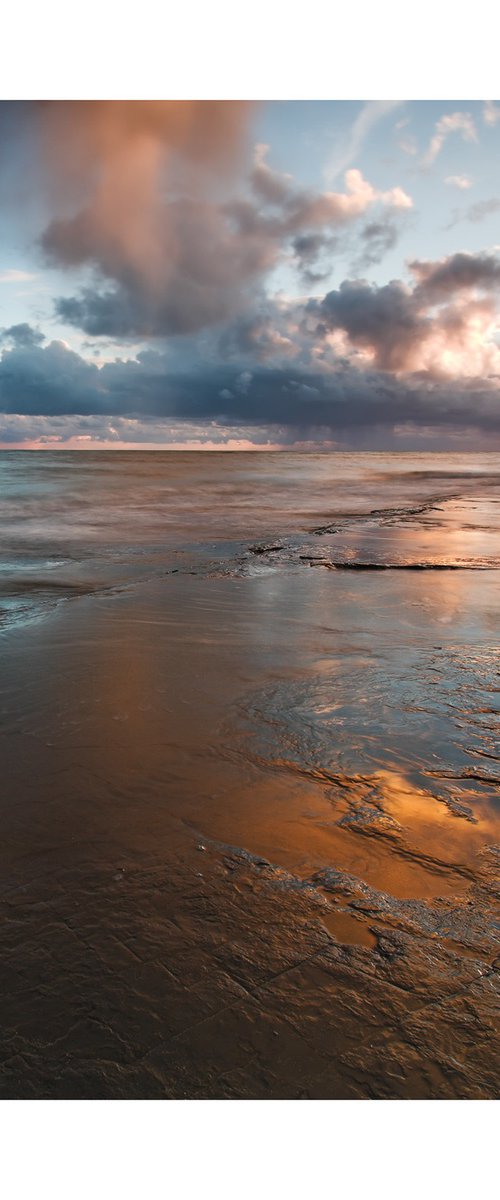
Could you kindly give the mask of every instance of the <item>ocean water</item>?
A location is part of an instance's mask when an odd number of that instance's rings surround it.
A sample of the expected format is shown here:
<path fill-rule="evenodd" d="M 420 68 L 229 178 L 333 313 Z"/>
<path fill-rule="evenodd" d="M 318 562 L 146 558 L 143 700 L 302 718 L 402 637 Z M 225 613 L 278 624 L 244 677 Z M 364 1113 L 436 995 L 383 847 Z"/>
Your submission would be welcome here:
<path fill-rule="evenodd" d="M 497 570 L 499 566 L 500 455 L 348 454 L 2 452 L 0 456 L 0 630 L 41 615 L 53 605 L 81 595 L 129 585 L 171 571 L 264 570 L 270 567 L 270 554 L 250 555 L 254 543 L 278 543 L 272 570 L 305 564 L 341 569 L 382 568 Z"/>
<path fill-rule="evenodd" d="M 265 1072 L 274 1071 L 271 1095 L 300 1096 L 301 1080 L 272 1065 L 290 1034 L 257 989 L 281 975 L 297 949 L 297 967 L 327 943 L 336 955 L 320 1021 L 314 971 L 286 994 L 304 1043 L 290 1042 L 289 1062 L 300 1052 L 307 1073 L 311 1040 L 318 1046 L 317 1096 L 493 1096 L 490 1011 L 491 965 L 499 961 L 500 917 L 495 896 L 500 828 L 500 454 L 13 453 L 0 454 L 0 709 L 1 801 L 0 896 L 12 971 L 4 1000 L 5 1054 L 12 1067 L 0 1094 L 22 1096 L 263 1095 Z M 165 1065 L 188 1009 L 194 1049 L 176 1043 L 175 1069 Z M 370 977 L 378 989 L 367 1034 L 362 1002 Z M 422 1005 L 425 1011 L 410 1046 L 401 1030 Z M 453 1013 L 439 1009 L 441 992 L 457 997 Z M 390 1044 L 407 1074 L 387 1065 Z M 325 1083 L 325 1044 L 336 1071 Z M 246 1083 L 228 1082 L 237 1059 Z M 381 1051 L 376 1067 L 368 1061 L 379 1036 Z M 255 1012 L 249 1034 L 248 986 Z M 465 1066 L 456 1063 L 470 1036 Z M 354 1066 L 353 1045 L 366 1048 Z M 155 1066 L 143 1066 L 159 1044 Z M 396 1007 L 409 996 L 407 1015 Z"/>

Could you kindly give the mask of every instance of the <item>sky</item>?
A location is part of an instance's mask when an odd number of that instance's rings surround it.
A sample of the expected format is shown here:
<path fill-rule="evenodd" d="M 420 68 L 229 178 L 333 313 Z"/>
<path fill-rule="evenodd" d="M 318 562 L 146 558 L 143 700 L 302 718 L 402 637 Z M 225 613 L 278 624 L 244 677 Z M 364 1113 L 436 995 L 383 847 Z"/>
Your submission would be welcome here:
<path fill-rule="evenodd" d="M 407 450 L 500 449 L 500 101 L 106 101 L 0 102 L 0 447 L 33 449 L 144 448 Z"/>

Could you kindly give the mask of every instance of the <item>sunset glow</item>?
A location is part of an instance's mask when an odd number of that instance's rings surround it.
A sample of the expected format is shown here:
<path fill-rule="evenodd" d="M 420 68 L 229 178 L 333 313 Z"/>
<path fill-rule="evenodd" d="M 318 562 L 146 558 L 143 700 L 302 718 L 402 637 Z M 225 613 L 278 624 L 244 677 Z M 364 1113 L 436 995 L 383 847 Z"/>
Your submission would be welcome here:
<path fill-rule="evenodd" d="M 0 244 L 0 445 L 89 447 L 203 447 L 207 449 L 332 443 L 349 448 L 364 445 L 372 432 L 378 445 L 417 449 L 420 430 L 432 429 L 436 447 L 451 445 L 461 430 L 477 447 L 498 436 L 500 369 L 498 214 L 500 125 L 493 102 L 270 103 L 179 101 L 2 103 L 0 110 L 3 157 L 9 167 L 3 240 Z M 406 444 L 397 430 L 411 425 L 413 432 Z"/>
<path fill-rule="evenodd" d="M 118 101 L 0 101 L 0 812 L 0 1100 L 51 1101 L 266 1101 L 311 1100 L 488 1100 L 498 1096 L 499 826 L 500 466 L 500 103 L 493 101 Z M 182 1198 L 213 1192 L 289 1194 L 283 1171 L 252 1178 L 254 1143 L 244 1106 L 246 1137 L 238 1162 L 228 1167 L 227 1138 L 191 1136 L 177 1177 L 171 1171 L 170 1143 L 147 1113 L 148 1137 L 133 1178 L 135 1200 L 161 1192 L 166 1180 Z M 329 1190 L 379 1197 L 371 1176 L 360 1187 L 358 1158 L 380 1163 L 383 1200 L 391 1200 L 382 1125 L 369 1152 L 355 1106 L 344 1182 L 330 1151 L 337 1141 L 316 1126 L 299 1194 Z M 63 1110 L 56 1110 L 57 1137 L 45 1156 L 52 1200 L 54 1176 L 71 1197 L 90 1145 L 77 1106 L 78 1139 L 68 1168 L 62 1166 Z M 83 1196 L 122 1197 L 115 1172 L 130 1143 L 112 1139 L 109 1173 L 97 1164 Z M 28 1148 L 38 1173 L 28 1197 L 39 1197 L 39 1152 L 22 1108 L 13 1197 Z M 457 1194 L 442 1150 L 416 1193 Z M 418 1138 L 411 1106 L 412 1141 L 395 1176 L 399 1197 Z M 157 1185 L 148 1174 L 150 1143 L 158 1138 L 164 1155 Z M 193 1187 L 191 1159 L 202 1161 L 201 1183 Z M 277 1157 L 290 1142 L 287 1109 Z M 466 1196 L 485 1185 L 476 1167 Z"/>

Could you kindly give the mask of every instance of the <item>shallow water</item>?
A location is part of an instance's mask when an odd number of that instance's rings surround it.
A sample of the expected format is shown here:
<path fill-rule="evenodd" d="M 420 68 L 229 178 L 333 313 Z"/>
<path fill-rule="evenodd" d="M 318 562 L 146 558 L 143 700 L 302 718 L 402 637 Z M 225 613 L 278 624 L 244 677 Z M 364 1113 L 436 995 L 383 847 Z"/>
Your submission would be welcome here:
<path fill-rule="evenodd" d="M 500 455 L 269 454 L 5 452 L 0 453 L 0 622 L 6 625 L 41 614 L 45 607 L 72 596 L 123 585 L 176 569 L 198 569 L 214 560 L 230 571 L 252 540 L 283 543 L 282 556 L 348 568 L 359 566 L 495 568 L 500 564 L 498 537 L 498 506 L 500 502 Z"/>
<path fill-rule="evenodd" d="M 277 963 L 297 945 L 297 969 L 323 946 L 330 955 L 348 954 L 354 994 L 367 987 L 367 970 L 383 991 L 377 1028 L 384 1045 L 389 1037 L 383 1013 L 393 993 L 396 954 L 411 1008 L 438 986 L 453 995 L 464 972 L 464 1014 L 471 1000 L 469 971 L 477 971 L 489 989 L 500 936 L 491 848 L 499 841 L 499 543 L 500 455 L 34 454 L 0 455 L 2 538 L 0 569 L 3 621 L 0 691 L 2 776 L 2 896 L 6 906 L 21 905 L 25 927 L 12 932 L 13 997 L 24 983 L 6 1040 L 8 1080 L 2 1095 L 262 1095 L 262 1077 L 221 1014 L 223 1068 L 207 1065 L 203 1078 L 184 1051 L 167 1070 L 171 1031 L 203 976 L 217 1015 L 228 1011 L 219 999 L 221 961 L 231 989 L 259 985 L 261 939 Z M 425 1032 L 441 1059 L 417 1065 L 406 1043 L 396 1051 L 413 1064 L 399 1085 L 380 1063 L 337 1064 L 361 1030 L 350 999 L 351 1020 L 331 1046 L 325 1016 L 314 1025 L 321 1063 L 308 1095 L 492 1095 L 491 1054 L 456 1078 L 449 1063 L 447 1016 L 433 1014 Z M 112 989 L 118 943 L 142 963 L 155 963 L 156 981 L 144 994 L 127 964 L 120 966 L 121 1000 Z M 317 997 L 311 977 L 294 994 L 294 1029 L 308 1042 Z M 50 1022 L 63 1007 L 69 1027 L 52 1085 L 54 1040 L 44 1040 L 43 1007 Z M 119 1042 L 104 1052 L 93 1026 L 83 1035 L 74 1013 L 84 1017 L 114 1028 Z M 158 1044 L 160 1026 L 165 1063 L 138 1079 L 136 1064 Z M 477 1001 L 478 1047 L 491 1038 L 489 999 Z M 296 1096 L 301 1089 L 280 1064 L 270 1094 Z M 246 1085 L 226 1082 L 230 1062 L 241 1052 Z M 351 985 L 334 977 L 334 997 L 325 984 L 325 1013 Z M 158 927 L 158 905 L 169 883 L 167 925 Z M 189 1038 L 205 1011 L 201 1002 L 189 1017 Z M 214 1030 L 211 1025 L 201 1051 L 209 1065 Z M 134 1033 L 129 1031 L 129 1004 L 142 1014 Z M 109 994 L 90 953 L 109 971 Z M 261 1029 L 265 1004 L 260 997 L 254 1027 Z M 325 1052 L 337 1066 L 323 1079 Z M 276 1053 L 265 1042 L 264 1064 Z"/>

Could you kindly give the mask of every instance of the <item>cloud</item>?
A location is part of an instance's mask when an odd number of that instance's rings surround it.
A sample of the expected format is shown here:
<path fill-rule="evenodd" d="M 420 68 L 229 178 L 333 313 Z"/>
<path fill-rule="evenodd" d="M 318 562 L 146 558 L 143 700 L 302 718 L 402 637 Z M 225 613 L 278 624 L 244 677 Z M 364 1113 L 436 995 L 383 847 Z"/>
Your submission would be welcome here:
<path fill-rule="evenodd" d="M 486 101 L 483 110 L 483 119 L 485 123 L 490 126 L 495 126 L 500 119 L 500 107 L 492 101 Z"/>
<path fill-rule="evenodd" d="M 10 268 L 8 269 L 0 270 L 0 284 L 14 284 L 32 281 L 37 278 L 36 274 L 21 270 Z"/>
<path fill-rule="evenodd" d="M 417 155 L 418 151 L 418 148 L 416 140 L 414 136 L 409 134 L 398 139 L 398 147 L 406 154 L 413 157 Z"/>
<path fill-rule="evenodd" d="M 36 210 L 51 213 L 38 239 L 46 263 L 79 280 L 56 298 L 55 315 L 93 338 L 128 339 L 174 337 L 220 326 L 237 315 L 251 311 L 269 276 L 281 263 L 296 265 L 303 284 L 316 284 L 330 272 L 340 230 L 354 227 L 368 215 L 380 222 L 383 214 L 404 214 L 412 207 L 412 199 L 400 185 L 379 191 L 354 167 L 346 172 L 344 187 L 337 190 L 306 189 L 269 164 L 269 148 L 263 143 L 252 149 L 250 123 L 256 106 L 247 102 L 57 101 L 13 104 L 3 116 L 5 141 L 13 143 L 12 170 L 4 173 L 2 187 L 17 210 L 20 193 L 36 195 Z M 395 104 L 378 102 L 364 107 L 353 133 L 355 144 Z"/>
<path fill-rule="evenodd" d="M 27 323 L 20 323 L 4 329 L 0 331 L 0 341 L 11 342 L 13 346 L 26 347 L 40 345 L 45 339 L 44 334 L 40 331 L 35 329 Z"/>
<path fill-rule="evenodd" d="M 495 195 L 486 200 L 477 200 L 476 204 L 470 204 L 468 208 L 455 211 L 451 221 L 446 228 L 451 229 L 460 221 L 470 221 L 474 224 L 477 224 L 489 217 L 500 211 L 500 201 Z"/>
<path fill-rule="evenodd" d="M 406 154 L 412 157 L 416 155 L 418 151 L 416 139 L 410 132 L 402 133 L 402 131 L 406 129 L 410 122 L 410 116 L 397 121 L 394 127 L 394 133 L 397 135 L 396 140 L 398 147 Z"/>
<path fill-rule="evenodd" d="M 435 262 L 415 261 L 408 264 L 415 281 L 412 287 L 397 280 L 379 288 L 363 280 L 345 281 L 338 290 L 332 290 L 320 301 L 311 300 L 306 309 L 314 334 L 326 338 L 340 330 L 363 355 L 366 366 L 400 375 L 425 372 L 436 378 L 450 376 L 456 378 L 495 374 L 500 376 L 500 351 L 495 340 L 498 321 L 496 293 L 500 287 L 500 260 L 494 256 L 459 253 Z"/>
<path fill-rule="evenodd" d="M 379 431 L 385 445 L 402 425 L 413 426 L 413 438 L 418 441 L 418 429 L 448 430 L 451 434 L 463 428 L 499 432 L 498 389 L 479 379 L 460 383 L 429 382 L 417 375 L 403 382 L 377 370 L 361 371 L 351 364 L 343 364 L 330 373 L 293 368 L 267 367 L 245 372 L 213 365 L 203 372 L 170 376 L 166 357 L 154 352 L 152 361 L 116 363 L 89 373 L 84 365 L 65 362 L 66 349 L 58 357 L 48 349 L 42 352 L 52 361 L 44 392 L 40 390 L 40 372 L 36 378 L 37 401 L 33 385 L 34 361 L 17 362 L 17 407 L 0 418 L 0 440 L 18 443 L 31 439 L 94 439 L 110 443 L 191 443 L 195 438 L 213 443 L 231 438 L 285 444 L 312 438 L 333 438 L 355 445 Z M 1 368 L 0 393 L 5 369 Z"/>
<path fill-rule="evenodd" d="M 382 287 L 377 287 L 362 280 L 343 282 L 338 290 L 331 290 L 320 302 L 310 301 L 307 310 L 310 315 L 317 318 L 316 332 L 326 334 L 331 331 L 342 330 L 347 334 L 352 344 L 367 351 L 375 366 L 383 370 L 398 371 L 409 366 L 409 351 L 414 347 L 422 333 L 422 322 L 409 289 L 399 281 L 394 281 Z"/>
<path fill-rule="evenodd" d="M 336 148 L 325 170 L 325 179 L 330 185 L 347 168 L 351 167 L 359 156 L 366 139 L 378 123 L 402 105 L 404 101 L 369 101 L 363 105 L 347 134 Z"/>
<path fill-rule="evenodd" d="M 437 121 L 434 134 L 430 142 L 427 150 L 421 161 L 421 166 L 430 167 L 436 160 L 441 151 L 446 140 L 451 134 L 456 132 L 461 134 L 463 140 L 470 142 L 477 142 L 477 133 L 473 119 L 469 113 L 457 112 L 445 115 Z"/>
<path fill-rule="evenodd" d="M 340 244 L 338 236 L 313 233 L 305 233 L 296 236 L 292 242 L 292 249 L 303 283 L 312 287 L 331 274 L 331 256 L 335 254 Z"/>
<path fill-rule="evenodd" d="M 244 102 L 107 102 L 57 102 L 20 106 L 19 125 L 37 146 L 33 180 L 53 213 L 40 241 L 49 264 L 70 269 L 90 266 L 96 281 L 87 294 L 69 298 L 67 318 L 93 334 L 101 331 L 112 336 L 188 328 L 218 320 L 240 302 L 240 290 L 273 263 L 274 247 L 257 236 L 237 237 L 219 197 L 240 183 L 246 169 L 249 146 L 249 122 L 255 106 Z"/>
<path fill-rule="evenodd" d="M 238 317 L 223 330 L 218 340 L 216 357 L 222 361 L 255 359 L 258 363 L 277 357 L 281 360 L 297 356 L 298 347 L 296 339 L 297 327 L 290 318 L 290 312 L 286 305 L 280 306 L 277 302 L 271 303 L 263 300 L 251 313 Z"/>
<path fill-rule="evenodd" d="M 498 288 L 500 284 L 500 260 L 494 255 L 459 252 L 455 254 L 437 261 L 429 261 L 415 260 L 409 263 L 410 270 L 417 280 L 419 296 L 429 302 L 440 302 L 452 293 L 479 288 L 489 290 Z"/>
<path fill-rule="evenodd" d="M 278 173 L 269 166 L 266 160 L 270 147 L 266 144 L 257 144 L 254 151 L 254 165 L 251 175 L 251 182 L 253 189 L 265 202 L 273 204 L 282 204 L 287 198 L 291 189 L 292 177 L 288 174 Z"/>
<path fill-rule="evenodd" d="M 62 437 L 114 439 L 151 440 L 200 436 L 262 440 L 266 428 L 274 444 L 306 439 L 318 429 L 356 441 L 370 431 L 402 428 L 499 429 L 499 311 L 500 261 L 495 255 L 457 253 L 438 260 L 412 259 L 405 276 L 377 287 L 361 276 L 393 249 L 413 201 L 399 185 L 381 191 L 352 166 L 336 190 L 300 187 L 291 176 L 274 169 L 267 145 L 251 150 L 249 105 L 143 104 L 21 105 L 13 124 L 29 123 L 38 155 L 30 185 L 40 178 L 40 208 L 51 212 L 40 239 L 44 254 L 54 266 L 68 270 L 72 282 L 55 303 L 58 318 L 96 339 L 108 338 L 98 363 L 22 322 L 0 332 L 0 407 L 13 437 L 19 422 L 53 422 L 35 436 L 51 438 L 59 421 Z M 430 149 L 433 162 L 451 132 L 472 140 L 476 132 L 461 112 L 439 120 Z M 271 298 L 268 287 L 283 283 L 272 274 L 280 264 L 299 273 L 304 295 L 300 298 Z M 334 288 L 321 283 L 341 256 L 352 263 L 349 275 Z M 382 114 L 367 107 L 355 133 L 358 141 Z M 470 206 L 468 220 L 480 220 L 494 200 Z M 107 361 L 118 338 L 124 341 L 123 358 Z"/>
<path fill-rule="evenodd" d="M 392 219 L 388 218 L 384 221 L 376 221 L 368 223 L 362 230 L 360 236 L 361 249 L 353 264 L 353 270 L 358 272 L 380 263 L 387 253 L 396 246 L 399 236 L 399 232 Z"/>
<path fill-rule="evenodd" d="M 466 190 L 473 186 L 471 180 L 467 176 L 461 175 L 452 175 L 445 178 L 445 183 L 458 189 L 459 190 Z"/>
<path fill-rule="evenodd" d="M 280 448 L 273 441 L 268 428 L 235 426 L 210 423 L 209 428 L 205 424 L 189 423 L 167 419 L 94 416 L 64 416 L 0 415 L 0 444 L 8 448 L 65 449 L 78 450 L 97 449 L 158 449 L 164 446 L 170 449 L 208 449 L 231 450 L 274 449 Z"/>
<path fill-rule="evenodd" d="M 368 210 L 377 204 L 390 211 L 404 211 L 412 208 L 412 199 L 400 186 L 384 191 L 377 190 L 357 169 L 349 169 L 345 175 L 345 190 L 341 192 L 312 192 L 288 186 L 280 198 L 279 213 L 270 221 L 262 220 L 261 228 L 273 232 L 279 238 L 300 234 L 310 234 L 318 230 L 334 230 L 350 224 L 363 217 Z"/>
<path fill-rule="evenodd" d="M 0 408 L 16 442 L 22 417 L 36 437 L 44 436 L 39 421 L 63 422 L 64 435 L 141 442 L 191 439 L 201 435 L 213 439 L 238 437 L 260 444 L 266 435 L 276 445 L 317 438 L 364 445 L 372 433 L 377 444 L 390 444 L 398 429 L 411 427 L 418 442 L 418 429 L 447 430 L 452 437 L 460 429 L 500 431 L 500 353 L 494 339 L 498 327 L 497 290 L 500 280 L 500 263 L 492 256 L 455 255 L 441 261 L 411 262 L 412 285 L 396 280 L 380 288 L 361 280 L 347 280 L 320 299 L 276 304 L 263 298 L 250 314 L 237 316 L 220 333 L 192 335 L 178 358 L 172 345 L 96 366 L 59 341 L 42 345 L 38 336 L 11 336 L 0 360 Z M 128 423 L 120 432 L 119 421 Z"/>
<path fill-rule="evenodd" d="M 0 360 L 0 411 L 5 413 L 72 414 L 85 414 L 99 411 L 99 398 L 102 388 L 98 368 L 84 359 L 60 341 L 54 341 L 43 347 L 34 340 L 30 341 L 28 336 L 4 351 Z"/>
<path fill-rule="evenodd" d="M 158 233 L 156 248 L 157 278 L 152 282 L 149 272 L 132 266 L 106 233 L 101 243 L 87 237 L 86 226 L 78 221 L 48 227 L 43 239 L 44 248 L 53 262 L 69 262 L 77 256 L 82 263 L 95 263 L 104 282 L 82 290 L 78 296 L 59 299 L 56 306 L 58 316 L 93 336 L 156 336 L 186 332 L 216 324 L 245 305 L 247 297 L 277 261 L 281 248 L 279 240 L 262 225 L 245 226 L 236 212 L 230 213 L 201 199 L 185 198 L 163 205 L 164 223 Z"/>
<path fill-rule="evenodd" d="M 476 203 L 470 206 L 465 215 L 468 220 L 474 223 L 480 222 L 487 217 L 500 211 L 500 200 L 494 197 L 484 201 Z"/>
<path fill-rule="evenodd" d="M 244 311 L 267 275 L 285 255 L 292 253 L 306 282 L 318 282 L 332 267 L 318 264 L 336 248 L 335 230 L 356 222 L 374 205 L 395 214 L 412 208 L 412 199 L 399 185 L 386 191 L 377 190 L 355 168 L 346 173 L 344 192 L 316 192 L 297 188 L 289 176 L 276 173 L 266 163 L 267 147 L 259 145 L 249 183 L 258 200 L 243 195 L 223 204 L 203 198 L 162 199 L 154 241 L 154 274 L 148 267 L 148 254 L 134 258 L 126 238 L 116 237 L 114 228 L 87 207 L 69 219 L 52 221 L 42 236 L 42 246 L 51 263 L 71 267 L 91 264 L 104 282 L 83 289 L 75 296 L 57 298 L 57 317 L 90 335 L 124 338 L 142 336 L 155 337 L 189 332 L 219 324 L 236 311 Z"/>

